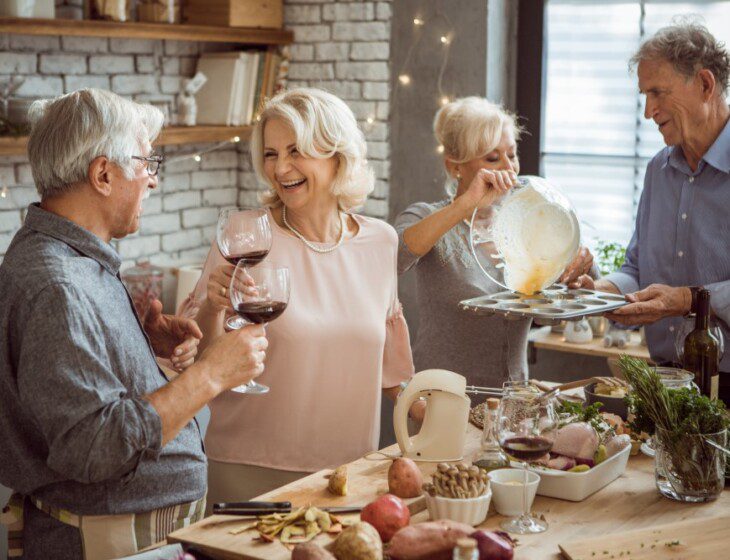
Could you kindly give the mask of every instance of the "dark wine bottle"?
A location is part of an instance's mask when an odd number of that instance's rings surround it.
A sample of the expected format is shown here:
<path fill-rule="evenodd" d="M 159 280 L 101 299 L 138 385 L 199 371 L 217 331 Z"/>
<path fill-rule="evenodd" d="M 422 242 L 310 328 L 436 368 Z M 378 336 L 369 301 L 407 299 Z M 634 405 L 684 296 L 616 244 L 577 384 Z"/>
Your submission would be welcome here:
<path fill-rule="evenodd" d="M 699 387 L 702 394 L 714 399 L 718 399 L 719 369 L 719 342 L 710 330 L 710 292 L 706 289 L 702 288 L 697 291 L 696 305 L 694 310 L 696 314 L 695 327 L 686 337 L 684 343 L 684 349 L 683 368 L 695 374 L 695 382 Z"/>

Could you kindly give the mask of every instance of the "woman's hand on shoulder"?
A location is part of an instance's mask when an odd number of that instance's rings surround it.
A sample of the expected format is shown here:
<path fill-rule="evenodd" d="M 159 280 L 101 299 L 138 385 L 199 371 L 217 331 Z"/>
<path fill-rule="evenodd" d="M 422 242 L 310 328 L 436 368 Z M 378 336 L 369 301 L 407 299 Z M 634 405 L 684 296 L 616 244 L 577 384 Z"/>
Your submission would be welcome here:
<path fill-rule="evenodd" d="M 468 188 L 461 197 L 468 208 L 469 216 L 475 207 L 486 207 L 491 205 L 500 197 L 507 193 L 517 182 L 517 174 L 512 171 L 481 169 L 475 176 Z"/>

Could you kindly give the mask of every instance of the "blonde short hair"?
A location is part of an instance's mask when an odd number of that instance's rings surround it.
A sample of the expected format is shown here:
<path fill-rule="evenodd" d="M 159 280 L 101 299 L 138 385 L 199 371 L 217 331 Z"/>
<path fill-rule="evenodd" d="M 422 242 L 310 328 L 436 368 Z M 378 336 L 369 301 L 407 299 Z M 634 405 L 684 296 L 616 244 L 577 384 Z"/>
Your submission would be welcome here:
<path fill-rule="evenodd" d="M 444 156 L 455 163 L 464 163 L 487 154 L 496 148 L 500 141 L 504 125 L 511 127 L 517 141 L 519 138 L 521 130 L 517 124 L 515 116 L 500 105 L 491 102 L 484 98 L 473 96 L 455 100 L 447 104 L 438 111 L 435 117 L 433 127 L 436 138 L 444 150 Z"/>
<path fill-rule="evenodd" d="M 338 97 L 322 90 L 313 88 L 297 88 L 278 94 L 266 103 L 252 132 L 251 151 L 253 166 L 259 178 L 268 185 L 268 189 L 260 196 L 262 204 L 272 207 L 281 205 L 280 197 L 265 175 L 263 169 L 264 127 L 269 120 L 280 119 L 288 124 L 294 130 L 298 152 L 306 157 L 323 159 L 333 157 L 338 157 L 338 170 L 330 190 L 337 199 L 340 209 L 349 210 L 363 205 L 368 195 L 374 189 L 374 175 L 367 162 L 367 143 L 350 108 Z"/>
<path fill-rule="evenodd" d="M 133 176 L 134 168 L 131 156 L 138 155 L 144 141 L 148 140 L 152 143 L 161 130 L 164 117 L 160 110 L 150 105 L 139 104 L 108 91 L 90 88 L 80 90 L 52 99 L 35 101 L 29 109 L 31 129 L 28 145 L 28 157 L 37 191 L 42 199 L 58 195 L 69 189 L 71 185 L 84 181 L 87 177 L 89 165 L 97 157 L 104 156 L 118 164 L 129 179 Z"/>

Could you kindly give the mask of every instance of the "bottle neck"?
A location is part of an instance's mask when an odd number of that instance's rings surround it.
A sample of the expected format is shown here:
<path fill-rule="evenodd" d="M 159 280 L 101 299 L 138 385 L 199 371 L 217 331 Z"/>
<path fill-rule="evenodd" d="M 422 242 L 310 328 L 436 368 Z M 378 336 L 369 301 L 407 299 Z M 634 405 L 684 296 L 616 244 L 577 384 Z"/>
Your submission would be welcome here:
<path fill-rule="evenodd" d="M 696 305 L 696 309 L 695 330 L 709 330 L 710 308 L 710 298 L 709 291 L 705 289 L 698 290 Z"/>

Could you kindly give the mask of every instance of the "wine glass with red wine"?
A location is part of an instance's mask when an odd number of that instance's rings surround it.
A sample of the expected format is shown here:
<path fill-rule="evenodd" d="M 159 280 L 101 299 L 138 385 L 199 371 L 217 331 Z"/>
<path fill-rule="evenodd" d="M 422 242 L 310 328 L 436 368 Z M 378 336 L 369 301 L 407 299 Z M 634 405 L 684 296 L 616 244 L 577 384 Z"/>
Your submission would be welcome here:
<path fill-rule="evenodd" d="M 538 399 L 542 395 L 527 382 L 506 382 L 503 387 L 503 395 L 500 406 L 499 433 L 500 446 L 508 455 L 520 461 L 524 470 L 523 487 L 523 511 L 521 516 L 506 520 L 501 524 L 502 528 L 511 533 L 524 534 L 544 532 L 548 527 L 547 522 L 531 516 L 527 506 L 527 490 L 528 476 L 527 463 L 545 456 L 552 449 L 557 429 L 557 417 L 552 400 Z"/>
<path fill-rule="evenodd" d="M 218 248 L 223 257 L 231 264 L 235 266 L 240 262 L 249 267 L 253 267 L 260 263 L 268 254 L 272 245 L 272 233 L 267 210 L 259 208 L 224 208 L 219 215 L 216 236 Z M 247 323 L 235 315 L 227 320 L 227 326 L 233 330 L 241 328 Z"/>
<path fill-rule="evenodd" d="M 288 268 L 265 264 L 250 268 L 246 266 L 245 262 L 241 261 L 236 265 L 230 284 L 230 298 L 232 306 L 241 320 L 243 326 L 247 324 L 266 324 L 278 318 L 285 310 L 289 302 L 290 288 L 290 277 Z M 233 391 L 252 394 L 263 394 L 269 392 L 269 387 L 259 384 L 252 380 L 248 383 L 234 388 Z M 242 327 L 230 327 L 234 329 Z"/>

